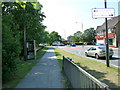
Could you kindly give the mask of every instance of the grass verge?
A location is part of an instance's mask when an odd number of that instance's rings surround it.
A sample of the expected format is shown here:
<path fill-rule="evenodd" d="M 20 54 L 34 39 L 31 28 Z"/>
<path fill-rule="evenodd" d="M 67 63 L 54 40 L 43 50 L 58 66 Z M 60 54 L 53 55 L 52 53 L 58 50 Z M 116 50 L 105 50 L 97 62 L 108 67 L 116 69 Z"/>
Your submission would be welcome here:
<path fill-rule="evenodd" d="M 57 59 L 59 63 L 62 75 L 63 75 L 64 79 L 65 88 L 72 88 L 72 86 L 69 80 L 65 74 L 62 69 L 63 65 L 63 63 L 62 56 L 56 48 L 54 48 L 54 50 L 56 54 Z"/>
<path fill-rule="evenodd" d="M 46 47 L 42 49 L 38 51 L 37 50 L 36 57 L 37 59 L 36 60 L 22 61 L 18 64 L 18 68 L 16 72 L 16 74 L 13 81 L 12 79 L 10 82 L 3 84 L 3 86 L 1 87 L 6 88 L 15 88 L 21 81 L 32 68 L 34 66 L 35 66 L 40 59 L 45 53 L 47 49 Z"/>
<path fill-rule="evenodd" d="M 82 57 L 71 53 L 67 52 L 62 49 L 55 47 L 55 51 L 57 54 L 58 61 L 61 62 L 60 66 L 62 67 L 62 58 L 63 56 L 72 58 L 72 59 L 74 62 L 75 63 L 89 73 L 102 82 L 107 84 L 110 88 L 118 88 L 119 85 L 120 87 L 120 83 L 119 83 L 120 81 L 117 80 L 119 80 L 118 77 L 120 77 L 120 73 L 118 72 L 120 69 L 117 68 L 113 66 L 108 67 L 107 68 L 105 64 L 97 61 Z"/>

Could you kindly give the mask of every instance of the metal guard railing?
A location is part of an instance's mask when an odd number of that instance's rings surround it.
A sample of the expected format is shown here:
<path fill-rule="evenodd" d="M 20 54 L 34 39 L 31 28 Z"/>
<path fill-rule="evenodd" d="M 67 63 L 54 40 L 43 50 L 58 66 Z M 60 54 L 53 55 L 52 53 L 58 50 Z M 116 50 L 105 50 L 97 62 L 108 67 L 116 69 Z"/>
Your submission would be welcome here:
<path fill-rule="evenodd" d="M 109 86 L 101 82 L 91 75 L 84 70 L 74 63 L 73 63 L 71 59 L 65 58 L 63 55 L 63 69 L 65 73 L 70 81 L 74 89 L 75 88 L 83 88 L 89 90 L 87 89 L 93 90 L 91 89 L 100 90 L 110 90 L 110 88 L 108 87 Z"/>

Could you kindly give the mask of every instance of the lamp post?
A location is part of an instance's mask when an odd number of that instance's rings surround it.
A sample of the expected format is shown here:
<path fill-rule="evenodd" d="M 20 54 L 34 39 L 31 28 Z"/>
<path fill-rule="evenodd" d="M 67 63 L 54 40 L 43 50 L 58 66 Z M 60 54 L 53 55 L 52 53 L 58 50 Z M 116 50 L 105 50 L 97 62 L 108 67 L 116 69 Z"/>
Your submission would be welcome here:
<path fill-rule="evenodd" d="M 76 26 L 76 30 L 77 30 L 77 26 L 78 22 L 77 21 L 75 22 Z"/>
<path fill-rule="evenodd" d="M 106 30 L 106 64 L 108 68 L 109 66 L 109 45 L 108 38 L 109 40 L 108 35 L 108 27 L 107 22 L 107 18 L 105 18 Z M 106 0 L 104 1 L 105 7 L 106 9 L 107 7 L 107 1 Z"/>
<path fill-rule="evenodd" d="M 79 24 L 81 25 L 80 28 L 81 32 L 83 32 L 83 22 L 77 22 L 76 20 L 75 24 L 76 22 L 76 31 L 77 29 L 77 24 L 81 23 Z"/>

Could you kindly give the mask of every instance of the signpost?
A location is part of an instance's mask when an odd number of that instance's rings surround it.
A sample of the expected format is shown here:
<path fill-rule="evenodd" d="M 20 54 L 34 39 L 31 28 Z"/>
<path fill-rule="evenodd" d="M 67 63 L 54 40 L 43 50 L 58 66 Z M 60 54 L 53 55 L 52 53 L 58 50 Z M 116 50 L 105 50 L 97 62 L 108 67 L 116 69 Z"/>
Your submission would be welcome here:
<path fill-rule="evenodd" d="M 96 8 L 92 9 L 92 16 L 94 19 L 101 18 L 105 18 L 106 30 L 106 64 L 108 68 L 109 66 L 109 45 L 108 41 L 109 41 L 108 35 L 108 31 L 107 18 L 115 17 L 114 16 L 115 11 L 114 8 L 107 8 L 107 4 L 106 0 L 104 1 L 105 7 L 106 8 Z"/>
<path fill-rule="evenodd" d="M 92 11 L 92 17 L 95 18 L 109 18 L 114 17 L 114 10 L 115 12 L 114 8 L 93 8 Z"/>

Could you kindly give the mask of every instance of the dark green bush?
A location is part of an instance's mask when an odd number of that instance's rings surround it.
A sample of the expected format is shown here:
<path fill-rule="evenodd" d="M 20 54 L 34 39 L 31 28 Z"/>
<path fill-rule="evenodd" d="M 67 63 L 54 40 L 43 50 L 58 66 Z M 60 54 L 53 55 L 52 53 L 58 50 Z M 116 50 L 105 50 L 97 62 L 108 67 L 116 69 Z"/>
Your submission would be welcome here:
<path fill-rule="evenodd" d="M 87 45 L 93 45 L 93 43 L 87 43 Z"/>
<path fill-rule="evenodd" d="M 81 42 L 75 42 L 76 45 L 83 45 L 85 43 Z"/>
<path fill-rule="evenodd" d="M 23 59 L 24 55 L 24 46 L 23 48 L 24 42 L 23 43 L 24 33 L 25 28 L 26 30 L 26 39 L 29 40 L 36 40 L 36 43 L 47 43 L 49 40 L 49 33 L 44 30 L 45 28 L 45 27 L 41 22 L 44 20 L 45 16 L 43 13 L 44 12 L 40 12 L 42 7 L 42 5 L 37 3 L 25 2 L 3 2 L 1 6 L 2 6 L 2 41 L 2 76 L 3 84 L 8 82 L 9 80 L 13 80 L 15 74 L 18 67 L 17 65 L 19 65 Z"/>
<path fill-rule="evenodd" d="M 21 51 L 19 37 L 19 33 L 17 31 L 17 27 L 19 26 L 15 25 L 14 21 L 12 17 L 12 15 L 5 15 L 3 16 L 2 27 L 2 31 L 3 29 L 2 34 L 2 75 L 3 83 L 7 81 L 13 79 L 10 77 L 14 77 L 13 74 L 14 76 L 16 69 L 17 71 L 17 63 L 19 60 L 19 55 Z"/>

